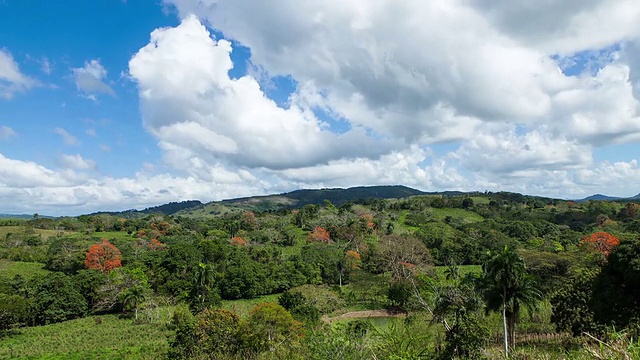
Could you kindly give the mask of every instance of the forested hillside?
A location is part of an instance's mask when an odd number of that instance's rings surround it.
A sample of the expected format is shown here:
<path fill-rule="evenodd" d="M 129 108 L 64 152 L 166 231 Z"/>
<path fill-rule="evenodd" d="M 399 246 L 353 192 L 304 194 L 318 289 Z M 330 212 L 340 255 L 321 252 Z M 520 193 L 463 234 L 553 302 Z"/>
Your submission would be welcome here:
<path fill-rule="evenodd" d="M 640 240 L 640 205 L 634 202 L 587 201 L 582 203 L 507 193 L 478 193 L 414 194 L 413 189 L 398 187 L 362 188 L 347 194 L 343 189 L 291 193 L 271 197 L 239 199 L 234 202 L 169 204 L 158 211 L 129 217 L 104 213 L 62 218 L 0 219 L 0 359 L 18 357 L 99 358 L 105 354 L 116 358 L 261 359 L 401 359 L 502 358 L 543 359 L 638 358 L 640 350 L 636 340 L 640 310 Z"/>

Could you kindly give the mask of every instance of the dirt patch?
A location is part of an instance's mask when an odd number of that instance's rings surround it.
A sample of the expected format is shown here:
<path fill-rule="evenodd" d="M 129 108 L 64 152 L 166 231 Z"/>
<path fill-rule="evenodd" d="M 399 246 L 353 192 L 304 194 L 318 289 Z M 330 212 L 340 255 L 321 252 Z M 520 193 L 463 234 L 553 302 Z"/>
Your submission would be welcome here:
<path fill-rule="evenodd" d="M 370 310 L 349 312 L 335 317 L 330 317 L 326 315 L 322 316 L 322 321 L 328 323 L 339 320 L 359 318 L 382 317 L 404 317 L 408 314 L 404 311 L 398 310 L 389 310 L 383 309 L 381 310 Z"/>

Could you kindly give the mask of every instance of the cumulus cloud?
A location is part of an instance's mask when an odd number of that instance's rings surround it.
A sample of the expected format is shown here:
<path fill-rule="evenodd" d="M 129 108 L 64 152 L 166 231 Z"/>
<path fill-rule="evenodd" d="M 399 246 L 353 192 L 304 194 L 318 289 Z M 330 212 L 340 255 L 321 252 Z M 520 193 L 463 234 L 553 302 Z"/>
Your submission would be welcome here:
<path fill-rule="evenodd" d="M 115 93 L 111 87 L 104 82 L 107 76 L 107 71 L 101 63 L 99 59 L 95 59 L 85 62 L 84 67 L 76 68 L 72 68 L 73 78 L 78 91 L 90 99 L 95 100 L 98 94 L 107 94 L 115 97 Z"/>
<path fill-rule="evenodd" d="M 342 161 L 375 160 L 392 152 L 405 151 L 413 145 L 420 147 L 443 143 L 459 146 L 452 156 L 467 172 L 482 171 L 535 176 L 535 170 L 562 171 L 592 166 L 592 153 L 598 146 L 637 141 L 640 137 L 640 123 L 636 91 L 638 61 L 631 55 L 635 47 L 622 46 L 629 55 L 619 54 L 617 48 L 640 37 L 640 6 L 629 0 L 603 1 L 599 0 L 558 2 L 458 1 L 352 2 L 345 4 L 330 0 L 301 4 L 288 0 L 270 2 L 211 0 L 167 0 L 189 21 L 193 21 L 192 12 L 212 27 L 251 49 L 251 61 L 272 76 L 291 76 L 299 85 L 290 99 L 293 107 L 321 109 L 335 118 L 389 141 L 394 145 L 376 153 L 345 155 L 338 158 L 313 158 L 300 153 L 309 163 L 284 163 L 281 168 L 307 169 Z M 236 134 L 229 133 L 224 140 L 207 137 L 227 150 L 234 164 Z M 587 54 L 593 54 L 581 73 L 570 75 L 562 73 L 567 61 L 584 62 Z M 203 144 L 200 150 L 187 146 L 185 151 L 200 155 L 209 151 Z M 265 162 L 246 162 L 249 167 Z M 228 99 L 216 98 L 230 107 Z M 251 13 L 264 14 L 257 19 Z"/>
<path fill-rule="evenodd" d="M 65 129 L 61 128 L 56 128 L 52 130 L 54 131 L 53 132 L 61 137 L 65 144 L 71 146 L 75 146 L 80 145 L 80 142 L 77 137 L 74 136 L 67 132 Z"/>
<path fill-rule="evenodd" d="M 212 39 L 210 33 L 195 17 L 188 17 L 176 28 L 157 29 L 151 35 L 151 42 L 137 53 L 130 61 L 130 75 L 138 84 L 143 117 L 147 129 L 158 138 L 168 160 L 174 166 L 189 171 L 224 164 L 240 167 L 282 169 L 326 162 L 348 156 L 352 157 L 374 155 L 390 150 L 394 143 L 369 137 L 365 129 L 356 127 L 340 135 L 332 133 L 315 115 L 312 108 L 303 101 L 293 101 L 287 109 L 281 108 L 264 94 L 256 80 L 251 75 L 232 80 L 228 73 L 233 66 L 230 56 L 232 49 L 229 41 Z"/>
<path fill-rule="evenodd" d="M 0 126 L 0 140 L 4 140 L 17 136 L 16 132 L 11 128 L 7 126 L 1 125 Z"/>
<path fill-rule="evenodd" d="M 79 154 L 71 155 L 65 154 L 60 155 L 60 160 L 63 166 L 67 168 L 81 170 L 91 170 L 96 168 L 95 161 L 89 159 L 85 159 Z"/>
<path fill-rule="evenodd" d="M 640 141 L 640 7 L 635 0 L 505 1 L 478 0 L 337 1 L 163 0 L 177 8 L 183 20 L 179 26 L 152 31 L 149 43 L 130 58 L 128 76 L 137 84 L 144 128 L 156 139 L 165 163 L 160 168 L 142 164 L 143 170 L 130 178 L 81 179 L 65 186 L 32 187 L 28 194 L 19 188 L 0 187 L 0 195 L 32 196 L 84 209 L 114 206 L 131 207 L 190 198 L 209 200 L 306 188 L 399 183 L 425 190 L 504 190 L 558 197 L 581 197 L 593 192 L 630 196 L 628 187 L 640 188 L 637 160 L 597 162 L 599 148 Z M 74 71 L 77 89 L 87 96 L 115 93 L 106 83 L 107 72 L 97 59 Z M 230 77 L 236 43 L 251 49 L 247 75 Z M 278 78 L 291 79 L 295 88 L 283 106 L 270 98 Z M 219 30 L 227 39 L 215 39 L 208 28 Z M 43 169 L 56 175 L 64 170 Z M 65 139 L 68 132 L 56 130 Z"/>
<path fill-rule="evenodd" d="M 11 99 L 15 93 L 22 92 L 39 85 L 38 81 L 25 75 L 20 71 L 19 66 L 9 51 L 5 49 L 0 48 L 0 98 Z"/>

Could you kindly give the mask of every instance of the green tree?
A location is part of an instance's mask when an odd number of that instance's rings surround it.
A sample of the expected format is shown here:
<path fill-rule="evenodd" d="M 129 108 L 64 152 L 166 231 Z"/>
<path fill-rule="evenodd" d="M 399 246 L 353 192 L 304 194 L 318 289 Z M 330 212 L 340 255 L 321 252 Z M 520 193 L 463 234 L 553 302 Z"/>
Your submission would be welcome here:
<path fill-rule="evenodd" d="M 490 257 L 483 266 L 482 286 L 487 304 L 487 311 L 501 311 L 503 320 L 504 344 L 505 356 L 508 357 L 509 349 L 515 347 L 515 333 L 517 320 L 523 307 L 533 313 L 542 297 L 536 287 L 534 279 L 527 272 L 523 258 L 513 249 L 506 246 L 502 251 Z"/>
<path fill-rule="evenodd" d="M 301 333 L 300 325 L 285 308 L 275 303 L 261 303 L 252 309 L 242 325 L 244 340 L 244 346 L 249 350 L 255 352 L 269 351 L 274 352 L 279 346 L 294 343 L 298 341 Z"/>
<path fill-rule="evenodd" d="M 551 322 L 555 324 L 558 331 L 570 331 L 574 336 L 578 336 L 585 332 L 594 332 L 596 328 L 593 311 L 589 306 L 589 302 L 592 297 L 593 291 L 593 284 L 598 272 L 594 270 L 583 270 L 576 276 L 569 279 L 565 279 L 565 285 L 561 287 L 556 292 L 550 300 L 552 307 L 552 311 Z"/>
<path fill-rule="evenodd" d="M 85 299 L 77 290 L 68 276 L 62 273 L 53 273 L 43 278 L 37 283 L 32 298 L 33 310 L 35 323 L 40 324 L 48 324 L 65 321 L 84 316 L 88 309 L 87 303 Z"/>
<path fill-rule="evenodd" d="M 197 267 L 194 270 L 194 282 L 190 297 L 190 306 L 194 312 L 201 311 L 208 307 L 217 306 L 220 302 L 220 297 L 217 292 L 217 288 L 215 288 L 215 267 L 211 264 L 199 263 Z"/>
<path fill-rule="evenodd" d="M 613 248 L 595 281 L 590 304 L 594 312 L 594 317 L 597 322 L 607 325 L 613 325 L 619 328 L 625 327 L 631 324 L 633 320 L 640 317 L 640 240 L 634 239 L 625 241 Z"/>
<path fill-rule="evenodd" d="M 217 358 L 217 355 L 233 354 L 238 351 L 239 341 L 239 329 L 240 317 L 235 313 L 225 309 L 206 309 L 196 316 L 193 331 L 198 351 L 207 354 L 212 358 Z"/>

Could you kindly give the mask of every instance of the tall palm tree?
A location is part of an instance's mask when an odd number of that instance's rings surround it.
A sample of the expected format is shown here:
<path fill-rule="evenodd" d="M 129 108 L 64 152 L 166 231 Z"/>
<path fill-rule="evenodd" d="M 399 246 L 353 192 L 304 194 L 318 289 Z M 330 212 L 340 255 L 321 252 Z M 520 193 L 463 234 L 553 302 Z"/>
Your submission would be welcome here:
<path fill-rule="evenodd" d="M 204 308 L 211 289 L 215 286 L 215 269 L 211 264 L 199 263 L 194 272 L 194 287 L 193 289 L 195 292 L 194 296 L 199 304 L 199 309 Z"/>
<path fill-rule="evenodd" d="M 512 249 L 506 246 L 502 251 L 490 257 L 483 267 L 483 274 L 482 283 L 488 311 L 502 311 L 505 355 L 508 358 L 509 348 L 515 347 L 515 332 L 516 324 L 522 308 L 526 308 L 530 312 L 535 311 L 542 296 L 536 287 L 533 278 L 527 273 L 525 263 L 521 256 Z"/>

